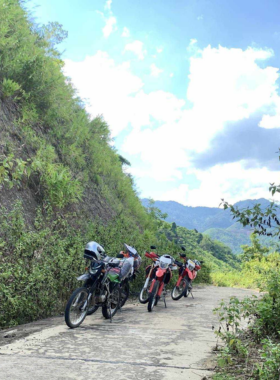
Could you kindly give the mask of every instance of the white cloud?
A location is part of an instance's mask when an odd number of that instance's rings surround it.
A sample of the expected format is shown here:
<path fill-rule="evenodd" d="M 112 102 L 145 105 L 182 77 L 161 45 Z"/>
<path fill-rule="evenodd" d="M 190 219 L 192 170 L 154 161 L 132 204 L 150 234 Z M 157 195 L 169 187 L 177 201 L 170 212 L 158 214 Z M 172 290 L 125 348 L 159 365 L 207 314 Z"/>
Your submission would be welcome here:
<path fill-rule="evenodd" d="M 160 47 L 156 49 L 157 51 L 157 53 L 162 53 L 163 52 L 163 48 Z"/>
<path fill-rule="evenodd" d="M 123 28 L 122 37 L 129 37 L 130 36 L 130 32 L 128 28 L 126 27 Z"/>
<path fill-rule="evenodd" d="M 259 124 L 260 127 L 268 129 L 279 128 L 280 128 L 280 97 L 275 93 L 274 97 L 272 102 L 274 110 L 274 114 L 267 114 L 263 115 L 261 122 Z"/>
<path fill-rule="evenodd" d="M 171 78 L 174 77 L 174 73 L 170 73 L 170 75 L 169 75 Z"/>
<path fill-rule="evenodd" d="M 114 60 L 110 58 L 108 54 L 104 52 L 99 51 L 92 57 L 87 56 L 83 62 L 76 62 L 69 60 L 65 60 L 65 65 L 64 70 L 66 75 L 72 78 L 73 83 L 76 87 L 81 97 L 87 99 L 89 103 L 87 107 L 89 113 L 94 117 L 98 115 L 103 114 L 110 126 L 112 131 L 112 136 L 116 136 L 120 132 L 127 127 L 132 117 L 133 110 L 131 106 L 133 99 L 131 96 L 140 91 L 143 85 L 142 80 L 131 73 L 129 62 L 125 62 L 119 65 L 115 64 Z"/>
<path fill-rule="evenodd" d="M 185 205 L 199 206 L 218 207 L 221 202 L 221 199 L 225 199 L 231 203 L 234 203 L 244 199 L 257 199 L 261 197 L 269 198 L 268 186 L 271 181 L 279 182 L 279 177 L 277 172 L 272 172 L 265 168 L 257 169 L 244 169 L 245 162 L 240 162 L 214 166 L 206 171 L 196 170 L 190 170 L 197 178 L 201 183 L 197 189 L 190 189 L 190 185 L 182 184 L 160 195 L 160 200 L 175 200 Z M 274 199 L 279 201 L 279 196 L 275 196 Z"/>
<path fill-rule="evenodd" d="M 147 52 L 148 51 L 144 50 L 144 46 L 143 42 L 139 41 L 140 40 L 136 40 L 131 43 L 127 44 L 125 47 L 125 51 L 130 51 L 134 53 L 138 58 L 139 60 L 143 60 L 144 59 Z"/>
<path fill-rule="evenodd" d="M 153 65 L 152 63 L 150 67 L 151 71 L 151 76 L 157 77 L 165 70 L 163 70 L 159 68 L 153 63 Z"/>
<path fill-rule="evenodd" d="M 102 113 L 112 129 L 113 137 L 131 125 L 131 131 L 125 138 L 122 148 L 122 153 L 141 157 L 131 168 L 132 173 L 138 177 L 148 177 L 161 181 L 182 180 L 184 174 L 194 174 L 201 183 L 198 189 L 191 189 L 183 182 L 178 188 L 161 195 L 161 199 L 169 197 L 186 204 L 216 206 L 222 197 L 235 201 L 245 198 L 267 196 L 267 185 L 275 180 L 275 172 L 270 172 L 265 168 L 245 169 L 245 162 L 222 165 L 218 165 L 205 171 L 193 169 L 191 162 L 192 152 L 202 152 L 209 147 L 210 142 L 217 132 L 222 131 L 228 121 L 236 121 L 248 118 L 256 112 L 260 112 L 268 107 L 280 109 L 280 104 L 276 82 L 279 76 L 277 68 L 257 64 L 259 60 L 264 61 L 273 55 L 273 51 L 258 49 L 230 49 L 221 47 L 215 48 L 209 46 L 192 56 L 190 63 L 189 86 L 186 93 L 186 99 L 192 105 L 187 108 L 183 99 L 179 99 L 173 94 L 163 91 L 143 92 L 144 83 L 140 78 L 132 73 L 129 62 L 118 65 L 106 53 L 101 52 L 80 62 L 66 61 L 65 70 L 67 75 L 71 76 L 82 97 L 88 98 L 91 105 L 87 107 L 92 116 Z M 145 55 L 142 41 L 135 41 L 124 49 L 133 52 L 139 59 L 143 59 Z M 267 128 L 279 126 L 276 116 L 266 115 L 260 125 Z M 154 69 L 160 70 L 159 74 L 163 71 L 154 65 Z"/>
<path fill-rule="evenodd" d="M 111 10 L 111 8 L 112 0 L 107 0 L 104 7 L 105 10 Z"/>
<path fill-rule="evenodd" d="M 187 195 L 189 192 L 189 186 L 186 184 L 182 184 L 175 188 L 164 193 L 160 195 L 159 196 L 157 200 L 166 201 L 175 200 L 180 203 L 184 205 L 187 205 Z"/>
<path fill-rule="evenodd" d="M 102 29 L 104 37 L 107 38 L 114 32 L 117 30 L 117 21 L 115 17 L 114 16 L 110 16 L 110 17 L 106 19 L 105 25 L 103 29 Z"/>

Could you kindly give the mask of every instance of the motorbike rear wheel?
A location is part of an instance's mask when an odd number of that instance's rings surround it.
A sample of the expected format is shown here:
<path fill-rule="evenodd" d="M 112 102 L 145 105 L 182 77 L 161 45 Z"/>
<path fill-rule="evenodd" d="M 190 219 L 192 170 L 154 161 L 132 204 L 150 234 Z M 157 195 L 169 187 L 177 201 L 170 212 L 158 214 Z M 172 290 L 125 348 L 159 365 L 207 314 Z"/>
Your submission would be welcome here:
<path fill-rule="evenodd" d="M 65 321 L 68 327 L 71 328 L 75 328 L 79 326 L 84 320 L 87 315 L 88 307 L 88 292 L 87 288 L 83 287 L 82 287 L 75 290 L 70 297 L 70 298 L 66 306 L 65 313 Z"/>
<path fill-rule="evenodd" d="M 158 280 L 156 280 L 151 293 L 150 292 L 148 303 L 148 311 L 151 312 L 152 312 L 153 308 L 157 303 L 158 299 L 157 298 L 157 294 L 160 283 Z"/>
<path fill-rule="evenodd" d="M 110 293 L 108 294 L 106 302 L 102 307 L 102 313 L 105 319 L 111 319 L 116 313 L 120 306 L 121 295 L 120 288 L 118 284 L 114 284 Z"/>
<path fill-rule="evenodd" d="M 185 276 L 181 281 L 179 287 L 175 285 L 171 293 L 171 296 L 173 300 L 177 300 L 181 299 L 187 290 L 189 286 L 189 282 Z"/>
<path fill-rule="evenodd" d="M 129 284 L 126 280 L 123 284 L 121 284 L 120 290 L 121 296 L 120 303 L 120 307 L 123 307 L 126 302 L 128 298 L 130 293 L 130 289 Z"/>

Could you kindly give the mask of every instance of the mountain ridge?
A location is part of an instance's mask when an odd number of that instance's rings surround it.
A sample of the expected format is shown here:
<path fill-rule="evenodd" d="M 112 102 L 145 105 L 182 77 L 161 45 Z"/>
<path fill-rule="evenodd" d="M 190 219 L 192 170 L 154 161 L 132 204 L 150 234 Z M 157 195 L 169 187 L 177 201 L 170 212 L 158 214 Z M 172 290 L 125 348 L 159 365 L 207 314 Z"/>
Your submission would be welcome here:
<path fill-rule="evenodd" d="M 228 246 L 236 253 L 241 252 L 240 244 L 250 244 L 250 230 L 232 219 L 230 209 L 225 210 L 220 208 L 201 206 L 194 207 L 192 206 L 185 206 L 175 201 L 154 201 L 153 206 L 159 208 L 163 213 L 167 213 L 166 221 L 171 223 L 174 222 L 178 225 L 190 229 L 194 229 L 209 236 L 213 239 L 220 241 Z M 270 204 L 270 201 L 264 198 L 260 198 L 258 199 L 250 199 L 238 201 L 233 205 L 241 209 L 253 207 L 256 204 L 261 204 L 262 209 L 266 207 Z M 269 244 L 269 246 L 274 239 L 261 238 L 262 243 L 265 245 Z M 142 199 L 142 204 L 148 208 L 150 200 L 146 198 Z"/>

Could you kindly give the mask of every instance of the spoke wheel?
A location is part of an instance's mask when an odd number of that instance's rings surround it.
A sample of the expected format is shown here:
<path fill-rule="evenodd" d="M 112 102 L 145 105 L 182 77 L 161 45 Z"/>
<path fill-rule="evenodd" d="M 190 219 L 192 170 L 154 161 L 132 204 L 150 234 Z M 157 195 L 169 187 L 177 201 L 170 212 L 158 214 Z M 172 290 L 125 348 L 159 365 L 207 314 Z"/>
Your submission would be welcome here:
<path fill-rule="evenodd" d="M 87 314 L 88 308 L 88 291 L 85 287 L 81 287 L 81 288 L 76 289 L 72 294 L 66 306 L 65 313 L 65 321 L 68 327 L 72 328 L 76 328 L 77 327 L 82 323 L 85 318 Z"/>
<path fill-rule="evenodd" d="M 109 294 L 107 298 L 107 300 L 104 306 L 102 306 L 102 313 L 105 319 L 111 319 L 116 313 L 119 307 L 120 303 L 121 296 L 120 289 L 119 285 L 114 285 L 112 290 Z"/>
<path fill-rule="evenodd" d="M 91 298 L 91 301 L 88 308 L 87 315 L 91 315 L 95 313 L 98 310 L 99 306 L 96 306 L 95 303 L 95 294 L 94 292 Z"/>
<path fill-rule="evenodd" d="M 143 304 L 146 304 L 149 300 L 149 289 L 151 285 L 152 281 L 152 280 L 151 278 L 148 284 L 146 289 L 144 288 L 143 287 L 139 295 L 139 302 Z"/>
<path fill-rule="evenodd" d="M 184 293 L 184 297 L 188 297 L 188 295 L 189 295 L 192 288 L 191 282 L 189 282 L 187 287 Z"/>
<path fill-rule="evenodd" d="M 185 276 L 181 281 L 179 286 L 177 286 L 175 285 L 171 293 L 171 296 L 173 300 L 179 300 L 185 293 L 188 289 L 189 285 L 189 282 Z"/>
<path fill-rule="evenodd" d="M 148 307 L 148 311 L 151 312 L 152 312 L 153 308 L 157 303 L 157 294 L 160 282 L 157 280 L 154 285 L 152 292 L 149 294 Z"/>
<path fill-rule="evenodd" d="M 123 307 L 126 302 L 128 298 L 130 293 L 130 289 L 129 284 L 126 280 L 121 286 L 120 290 L 121 294 L 120 307 Z"/>

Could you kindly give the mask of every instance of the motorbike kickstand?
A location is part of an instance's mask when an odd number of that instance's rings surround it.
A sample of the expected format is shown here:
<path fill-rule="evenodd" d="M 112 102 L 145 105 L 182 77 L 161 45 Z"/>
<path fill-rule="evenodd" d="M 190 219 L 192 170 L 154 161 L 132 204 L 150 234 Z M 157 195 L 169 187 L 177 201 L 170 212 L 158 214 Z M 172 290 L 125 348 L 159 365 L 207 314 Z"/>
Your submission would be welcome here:
<path fill-rule="evenodd" d="M 165 295 L 163 299 L 164 300 L 165 308 L 167 308 Z"/>
<path fill-rule="evenodd" d="M 194 299 L 194 297 L 192 291 L 190 291 L 191 294 L 193 299 Z"/>

